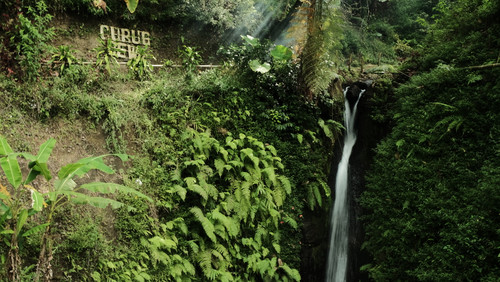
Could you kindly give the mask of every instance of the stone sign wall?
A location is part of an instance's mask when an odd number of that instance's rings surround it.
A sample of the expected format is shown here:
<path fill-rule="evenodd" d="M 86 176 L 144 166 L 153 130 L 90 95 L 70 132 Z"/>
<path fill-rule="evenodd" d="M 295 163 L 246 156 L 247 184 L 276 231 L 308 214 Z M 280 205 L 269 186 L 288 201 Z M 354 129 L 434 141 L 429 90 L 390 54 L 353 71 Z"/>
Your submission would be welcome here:
<path fill-rule="evenodd" d="M 112 26 L 104 25 L 100 25 L 100 39 L 106 40 L 109 38 L 116 43 L 116 47 L 123 52 L 116 52 L 116 56 L 123 59 L 128 60 L 134 58 L 136 55 L 136 50 L 138 46 L 150 46 L 151 38 L 150 33 L 145 31 L 134 30 L 125 28 L 120 28 Z"/>

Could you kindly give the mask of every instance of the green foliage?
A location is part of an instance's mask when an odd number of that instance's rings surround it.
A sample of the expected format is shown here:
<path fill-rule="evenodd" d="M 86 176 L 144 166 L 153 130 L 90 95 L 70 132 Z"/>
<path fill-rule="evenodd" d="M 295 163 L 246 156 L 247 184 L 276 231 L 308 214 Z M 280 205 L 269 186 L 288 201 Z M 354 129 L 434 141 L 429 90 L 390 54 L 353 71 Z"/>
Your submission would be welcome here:
<path fill-rule="evenodd" d="M 136 50 L 136 56 L 127 62 L 128 69 L 130 74 L 137 79 L 146 79 L 150 77 L 153 71 L 153 68 L 150 61 L 155 58 L 151 53 L 151 51 L 146 47 L 139 46 Z"/>
<path fill-rule="evenodd" d="M 465 1 L 453 1 L 441 0 L 435 8 L 438 13 L 435 17 L 435 22 L 429 26 L 429 32 L 423 45 L 426 51 L 417 65 L 425 69 L 436 67 L 440 62 L 457 66 L 462 66 L 479 65 L 489 63 L 493 63 L 498 61 L 498 53 L 500 25 L 496 19 L 499 17 L 500 5 L 497 1 L 485 1 L 481 0 Z"/>
<path fill-rule="evenodd" d="M 30 81 L 34 81 L 40 74 L 42 63 L 41 61 L 44 54 L 49 48 L 48 43 L 54 35 L 53 29 L 48 26 L 52 18 L 47 12 L 47 7 L 44 1 L 38 1 L 35 6 L 28 6 L 28 10 L 26 14 L 16 12 L 17 16 L 17 23 L 12 31 L 10 31 L 10 40 L 8 48 L 14 49 L 15 55 L 15 59 L 19 64 L 17 76 L 21 79 Z"/>
<path fill-rule="evenodd" d="M 10 249 L 8 261 L 13 263 L 7 263 L 7 272 L 12 280 L 16 281 L 20 279 L 21 258 L 19 257 L 18 238 L 28 236 L 45 229 L 41 244 L 42 248 L 39 259 L 36 276 L 39 277 L 40 272 L 44 272 L 44 267 L 50 267 L 50 261 L 46 259 L 52 255 L 45 250 L 49 234 L 53 216 L 61 207 L 69 202 L 80 204 L 86 204 L 105 209 L 109 204 L 113 209 L 124 205 L 119 202 L 111 199 L 98 196 L 91 196 L 80 192 L 81 189 L 104 194 L 118 192 L 132 194 L 151 201 L 150 198 L 128 187 L 116 184 L 100 183 L 96 182 L 84 184 L 78 187 L 74 178 L 83 176 L 92 170 L 98 170 L 110 174 L 115 172 L 109 166 L 105 165 L 103 160 L 104 156 L 85 158 L 61 168 L 57 174 L 58 178 L 48 190 L 42 192 L 29 184 L 39 175 L 43 175 L 46 181 L 50 181 L 52 177 L 47 165 L 48 159 L 56 143 L 56 139 L 50 139 L 41 145 L 38 154 L 35 156 L 28 153 L 15 153 L 4 138 L 0 136 L 0 165 L 11 188 L 1 185 L 2 192 L 0 195 L 2 211 L 2 221 L 13 222 L 6 224 L 7 228 L 3 229 L 2 233 L 11 237 L 9 245 Z M 41 225 L 36 226 L 22 233 L 23 228 L 30 216 L 42 211 L 47 206 L 47 222 Z M 28 165 L 29 171 L 24 178 L 17 157 L 20 156 L 30 161 Z M 31 200 L 30 206 L 23 195 L 29 192 Z M 129 157 L 125 155 L 116 155 L 124 161 Z M 7 226 L 12 225 L 12 230 Z"/>
<path fill-rule="evenodd" d="M 271 66 L 270 64 L 266 62 L 262 63 L 255 59 L 256 60 L 252 60 L 248 63 L 253 72 L 263 73 L 261 74 L 269 72 L 271 68 Z"/>
<path fill-rule="evenodd" d="M 99 39 L 100 45 L 94 49 L 96 56 L 96 66 L 102 69 L 103 68 L 108 72 L 106 73 L 111 74 L 111 70 L 112 66 L 118 65 L 117 56 L 117 52 L 123 52 L 121 49 L 117 48 L 115 43 L 109 38 L 106 40 Z"/>
<path fill-rule="evenodd" d="M 130 13 L 134 13 L 138 5 L 139 0 L 124 0 Z"/>
<path fill-rule="evenodd" d="M 71 67 L 73 63 L 77 63 L 77 60 L 75 56 L 74 57 L 75 50 L 70 48 L 69 46 L 62 45 L 58 48 L 57 52 L 52 55 L 52 59 L 48 62 L 52 64 L 56 63 L 60 64 L 60 74 L 62 75 L 66 68 L 66 70 Z"/>
<path fill-rule="evenodd" d="M 192 47 L 185 45 L 181 46 L 183 47 L 178 51 L 182 62 L 182 67 L 183 65 L 184 69 L 189 77 L 193 75 L 196 71 L 197 69 L 197 65 L 199 65 L 202 61 L 202 60 L 200 52 L 199 50 L 198 52 L 196 47 Z M 184 41 L 184 39 L 181 40 Z"/>
<path fill-rule="evenodd" d="M 283 205 L 286 195 L 291 192 L 289 180 L 277 173 L 283 166 L 273 147 L 241 134 L 237 139 L 229 135 L 223 144 L 207 134 L 189 130 L 184 137 L 188 142 L 187 153 L 179 171 L 174 171 L 173 178 L 178 183 L 171 192 L 193 205 L 190 211 L 195 220 L 191 224 L 189 230 L 199 230 L 193 238 L 195 243 L 200 247 L 201 254 L 198 265 L 206 278 L 220 280 L 228 279 L 232 281 L 234 276 L 248 279 L 258 275 L 264 279 L 277 279 L 281 276 L 274 271 L 278 261 L 269 264 L 272 254 L 279 255 L 279 237 L 278 224 L 281 218 L 279 208 Z"/>
<path fill-rule="evenodd" d="M 303 48 L 303 52 L 301 55 L 301 70 L 304 82 L 310 93 L 308 98 L 311 99 L 313 94 L 318 94 L 326 89 L 330 84 L 333 79 L 338 77 L 337 71 L 340 66 L 340 56 L 342 33 L 340 1 L 315 1 L 310 7 L 304 8 L 307 12 L 297 15 L 301 15 L 306 18 L 298 23 L 307 22 L 307 40 Z"/>
<path fill-rule="evenodd" d="M 391 134 L 377 147 L 374 165 L 367 177 L 367 191 L 363 194 L 361 204 L 368 212 L 364 218 L 367 239 L 362 246 L 373 255 L 373 263 L 364 267 L 373 279 L 381 281 L 398 279 L 405 280 L 438 280 L 443 281 L 470 280 L 493 281 L 500 277 L 497 266 L 499 262 L 498 249 L 500 238 L 495 226 L 499 225 L 498 193 L 492 191 L 498 188 L 498 148 L 499 129 L 496 121 L 500 118 L 496 109 L 500 106 L 498 82 L 498 70 L 481 71 L 481 82 L 467 83 L 469 77 L 476 77 L 478 73 L 442 65 L 431 71 L 417 76 L 396 90 L 397 103 L 393 111 L 395 126 Z"/>

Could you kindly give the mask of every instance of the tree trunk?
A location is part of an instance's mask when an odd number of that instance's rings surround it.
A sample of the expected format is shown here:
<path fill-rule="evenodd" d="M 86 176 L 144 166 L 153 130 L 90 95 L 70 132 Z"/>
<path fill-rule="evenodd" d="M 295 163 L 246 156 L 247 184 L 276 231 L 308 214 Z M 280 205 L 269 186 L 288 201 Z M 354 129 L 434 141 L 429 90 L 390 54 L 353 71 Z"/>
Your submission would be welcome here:
<path fill-rule="evenodd" d="M 8 280 L 11 281 L 18 282 L 16 281 L 21 281 L 21 259 L 19 255 L 19 249 L 17 239 L 17 235 L 13 234 L 11 242 L 11 246 L 9 252 L 8 251 L 7 272 Z"/>

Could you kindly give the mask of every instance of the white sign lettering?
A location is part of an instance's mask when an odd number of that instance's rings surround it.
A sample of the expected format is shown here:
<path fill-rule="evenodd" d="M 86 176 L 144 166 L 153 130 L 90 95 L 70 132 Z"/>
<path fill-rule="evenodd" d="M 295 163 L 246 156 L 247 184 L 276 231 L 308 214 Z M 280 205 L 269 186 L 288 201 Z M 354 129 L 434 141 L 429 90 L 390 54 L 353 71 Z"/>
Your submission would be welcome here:
<path fill-rule="evenodd" d="M 116 47 L 122 51 L 115 54 L 118 58 L 129 59 L 135 58 L 136 54 L 137 45 L 150 46 L 150 33 L 145 31 L 132 30 L 125 28 L 121 28 L 105 25 L 100 25 L 100 38 L 103 40 L 107 40 L 109 37 L 113 42 L 118 43 Z"/>

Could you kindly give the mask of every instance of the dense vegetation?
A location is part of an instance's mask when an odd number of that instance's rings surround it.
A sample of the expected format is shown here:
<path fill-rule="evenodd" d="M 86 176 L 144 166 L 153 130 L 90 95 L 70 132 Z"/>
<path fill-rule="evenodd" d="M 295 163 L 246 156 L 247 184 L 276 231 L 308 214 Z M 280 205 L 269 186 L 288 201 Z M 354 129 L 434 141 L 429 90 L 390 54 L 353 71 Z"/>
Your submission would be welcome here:
<path fill-rule="evenodd" d="M 373 166 L 367 177 L 368 187 L 362 198 L 362 204 L 366 209 L 365 223 L 367 236 L 364 246 L 373 256 L 373 263 L 364 267 L 373 279 L 383 281 L 387 280 L 462 281 L 467 280 L 496 281 L 500 278 L 499 265 L 500 242 L 499 177 L 500 132 L 498 127 L 500 99 L 500 87 L 498 62 L 500 38 L 500 26 L 498 22 L 500 7 L 498 1 L 440 1 L 435 9 L 437 13 L 417 51 L 421 54 L 408 63 L 408 68 L 420 72 L 395 90 L 395 103 L 389 114 L 393 128 L 389 136 L 378 145 Z"/>
<path fill-rule="evenodd" d="M 366 180 L 368 185 L 360 200 L 365 212 L 363 219 L 366 235 L 363 247 L 371 256 L 369 262 L 360 269 L 375 281 L 455 281 L 470 280 L 495 281 L 499 279 L 500 228 L 498 202 L 500 197 L 499 92 L 500 3 L 494 0 L 306 1 L 280 0 L 272 1 L 250 0 L 228 1 L 142 0 L 131 8 L 137 1 L 109 0 L 77 0 L 35 1 L 0 1 L 2 11 L 0 55 L 0 237 L 0 278 L 13 280 L 168 281 L 212 280 L 221 281 L 300 281 L 303 215 L 317 215 L 310 211 L 328 212 L 332 195 L 326 183 L 332 149 L 342 129 L 340 83 L 357 78 L 375 78 L 375 93 L 370 99 L 373 120 L 391 132 L 378 145 Z M 51 25 L 52 16 L 62 14 L 153 26 L 173 23 L 183 30 L 196 25 L 207 26 L 221 38 L 239 38 L 238 44 L 222 47 L 217 55 L 222 66 L 202 72 L 195 66 L 203 62 L 198 48 L 182 40 L 175 57 L 181 68 L 171 68 L 167 60 L 164 68 L 153 70 L 151 50 L 139 48 L 137 57 L 127 63 L 127 73 L 117 66 L 114 42 L 103 40 L 94 50 L 95 65 L 81 65 L 72 46 L 51 46 L 61 31 Z M 294 39 L 289 47 L 241 34 L 270 35 L 269 22 L 288 22 L 288 35 Z"/>

